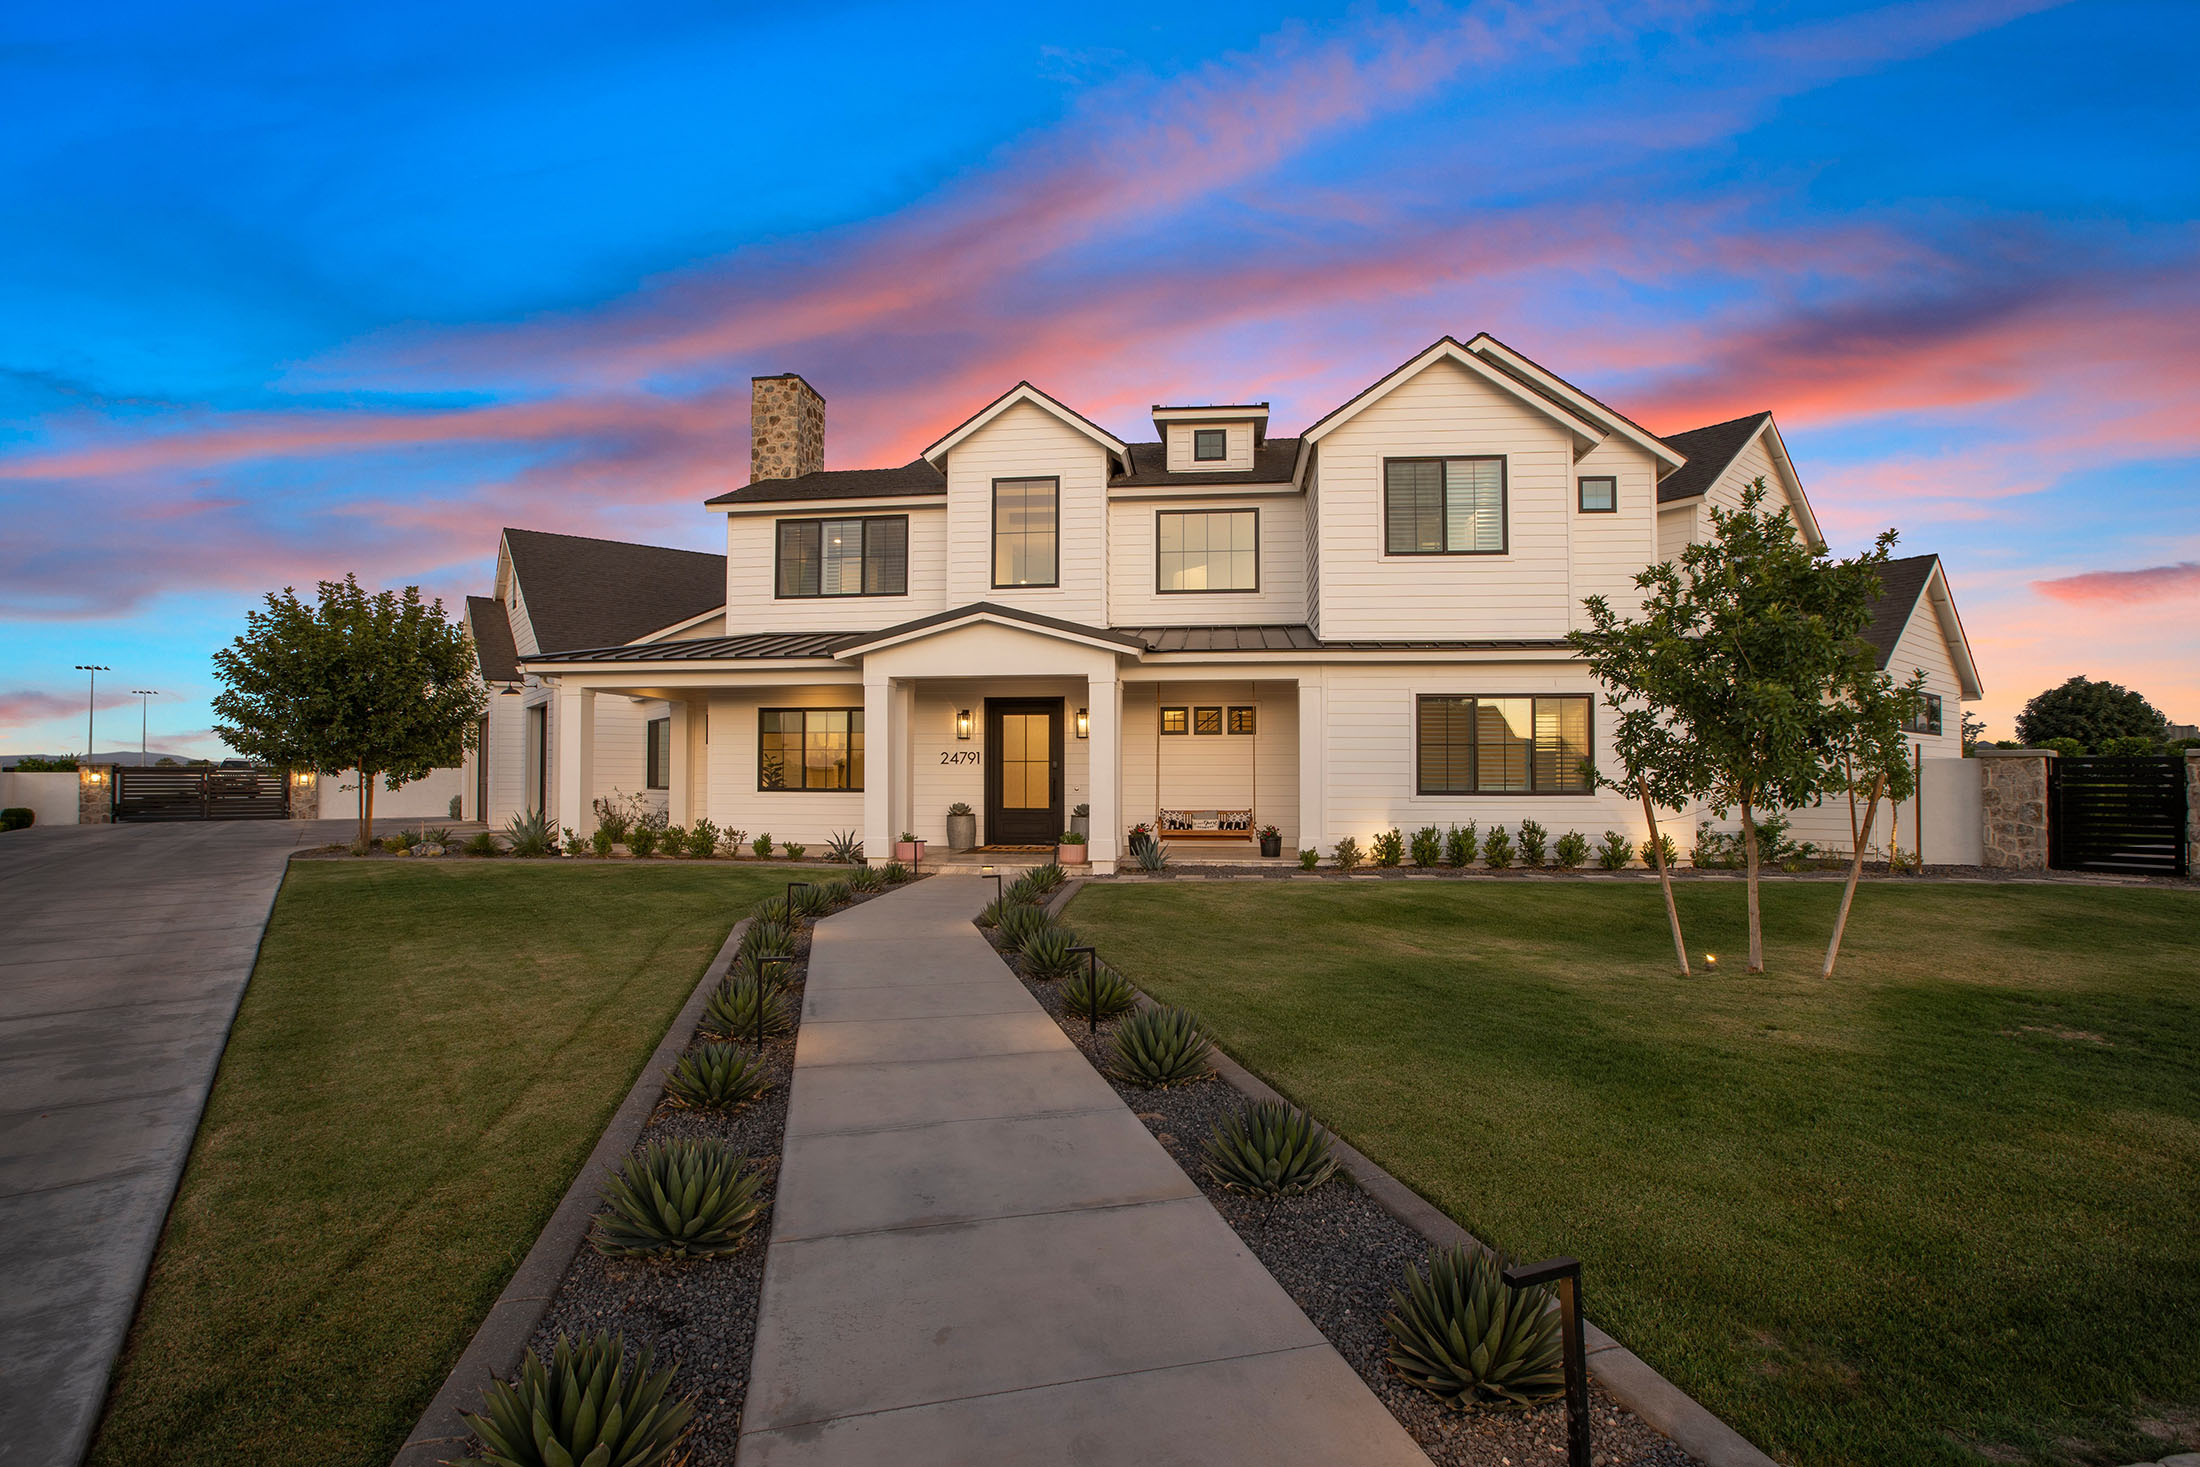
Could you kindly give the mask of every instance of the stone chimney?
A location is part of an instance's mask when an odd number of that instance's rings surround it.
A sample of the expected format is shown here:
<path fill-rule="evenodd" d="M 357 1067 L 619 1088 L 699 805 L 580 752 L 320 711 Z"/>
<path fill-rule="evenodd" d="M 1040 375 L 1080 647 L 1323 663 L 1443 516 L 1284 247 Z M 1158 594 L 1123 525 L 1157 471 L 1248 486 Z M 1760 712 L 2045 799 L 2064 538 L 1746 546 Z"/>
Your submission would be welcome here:
<path fill-rule="evenodd" d="M 824 398 L 799 374 L 752 377 L 752 481 L 793 478 L 822 470 L 825 408 Z"/>

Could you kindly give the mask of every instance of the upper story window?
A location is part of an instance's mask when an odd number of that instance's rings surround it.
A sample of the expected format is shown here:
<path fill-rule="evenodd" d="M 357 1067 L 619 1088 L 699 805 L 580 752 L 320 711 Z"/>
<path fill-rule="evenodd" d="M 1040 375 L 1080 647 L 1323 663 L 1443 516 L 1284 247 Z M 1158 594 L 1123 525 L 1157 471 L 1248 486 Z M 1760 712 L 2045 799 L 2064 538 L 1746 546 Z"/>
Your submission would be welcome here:
<path fill-rule="evenodd" d="M 1196 429 L 1193 433 L 1193 459 L 1198 462 L 1217 462 L 1226 460 L 1228 455 L 1227 429 Z"/>
<path fill-rule="evenodd" d="M 1906 731 L 1923 735 L 1939 735 L 1943 732 L 1942 714 L 1943 708 L 1941 695 L 1927 693 L 1922 695 L 1914 706 L 1911 714 L 1903 726 Z"/>
<path fill-rule="evenodd" d="M 1583 766 L 1591 751 L 1591 699 L 1587 696 L 1486 697 L 1425 694 L 1418 699 L 1417 756 L 1417 792 L 1424 795 L 1501 793 L 1580 794 L 1591 793 L 1592 783 Z"/>
<path fill-rule="evenodd" d="M 1253 509 L 1221 511 L 1157 511 L 1157 591 L 1164 593 L 1258 591 L 1258 511 Z"/>
<path fill-rule="evenodd" d="M 1506 460 L 1501 456 L 1440 459 L 1393 459 L 1385 461 L 1385 548 L 1389 555 L 1501 554 L 1507 551 L 1506 500 Z"/>
<path fill-rule="evenodd" d="M 993 486 L 993 587 L 1051 587 L 1059 584 L 1059 479 L 1047 478 L 995 479 Z"/>
<path fill-rule="evenodd" d="M 1578 479 L 1578 510 L 1582 513 L 1617 513 L 1617 479 L 1612 476 L 1589 476 Z"/>
<path fill-rule="evenodd" d="M 870 517 L 808 520 L 782 520 L 777 523 L 776 595 L 781 598 L 907 594 L 907 516 Z"/>

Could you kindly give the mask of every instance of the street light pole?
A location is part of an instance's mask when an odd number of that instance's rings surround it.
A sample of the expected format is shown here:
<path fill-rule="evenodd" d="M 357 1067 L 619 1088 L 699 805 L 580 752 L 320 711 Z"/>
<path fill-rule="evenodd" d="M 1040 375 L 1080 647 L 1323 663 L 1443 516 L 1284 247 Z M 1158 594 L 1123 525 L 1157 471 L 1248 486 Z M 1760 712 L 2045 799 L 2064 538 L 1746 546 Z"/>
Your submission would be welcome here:
<path fill-rule="evenodd" d="M 158 695 L 159 690 L 138 689 L 132 690 L 134 695 L 141 696 L 145 701 L 141 703 L 141 768 L 145 766 L 147 755 L 147 729 L 149 721 L 149 697 Z"/>
<path fill-rule="evenodd" d="M 111 671 L 111 668 L 101 665 L 77 664 L 75 669 L 86 671 L 90 676 L 87 705 L 87 741 L 84 762 L 88 767 L 93 761 L 94 746 L 93 717 L 96 696 L 96 675 L 98 671 Z"/>

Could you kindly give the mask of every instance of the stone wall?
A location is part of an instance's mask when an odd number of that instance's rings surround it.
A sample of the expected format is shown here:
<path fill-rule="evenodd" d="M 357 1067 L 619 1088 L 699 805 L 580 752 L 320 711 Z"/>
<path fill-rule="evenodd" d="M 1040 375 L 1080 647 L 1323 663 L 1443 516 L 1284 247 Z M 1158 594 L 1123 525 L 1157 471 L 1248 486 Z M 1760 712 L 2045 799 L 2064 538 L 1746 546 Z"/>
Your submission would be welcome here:
<path fill-rule="evenodd" d="M 114 765 L 80 765 L 78 771 L 78 824 L 98 824 L 113 823 Z"/>
<path fill-rule="evenodd" d="M 820 471 L 823 467 L 825 401 L 799 374 L 752 378 L 752 481 L 792 478 Z"/>
<path fill-rule="evenodd" d="M 2047 772 L 2053 752 L 2036 750 L 1981 749 L 1977 753 L 1982 765 L 1983 866 L 1994 869 L 2045 871 L 2049 865 Z"/>
<path fill-rule="evenodd" d="M 297 820 L 315 820 L 320 818 L 321 786 L 323 781 L 310 771 L 292 771 L 287 773 L 290 818 Z"/>

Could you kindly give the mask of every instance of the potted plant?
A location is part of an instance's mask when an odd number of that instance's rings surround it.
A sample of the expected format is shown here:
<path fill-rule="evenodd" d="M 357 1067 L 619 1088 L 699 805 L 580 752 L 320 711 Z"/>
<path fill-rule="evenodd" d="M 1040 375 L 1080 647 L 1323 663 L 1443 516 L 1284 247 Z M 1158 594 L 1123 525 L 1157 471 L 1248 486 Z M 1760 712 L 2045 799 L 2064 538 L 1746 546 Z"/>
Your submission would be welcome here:
<path fill-rule="evenodd" d="M 1072 830 L 1089 839 L 1090 829 L 1090 807 L 1088 803 L 1079 803 L 1073 809 L 1071 823 Z"/>
<path fill-rule="evenodd" d="M 1258 833 L 1260 855 L 1265 858 L 1279 858 L 1281 853 L 1280 838 L 1280 829 L 1272 824 L 1261 826 Z"/>
<path fill-rule="evenodd" d="M 1087 860 L 1087 834 L 1083 831 L 1074 829 L 1063 833 L 1057 845 L 1056 854 L 1057 863 L 1064 866 L 1084 864 Z"/>
<path fill-rule="evenodd" d="M 927 842 L 919 839 L 911 832 L 903 831 L 895 844 L 894 853 L 895 860 L 914 864 L 921 861 Z"/>
<path fill-rule="evenodd" d="M 965 851 L 976 847 L 976 822 L 973 809 L 968 803 L 958 801 L 950 805 L 947 817 L 947 843 L 952 851 Z"/>

